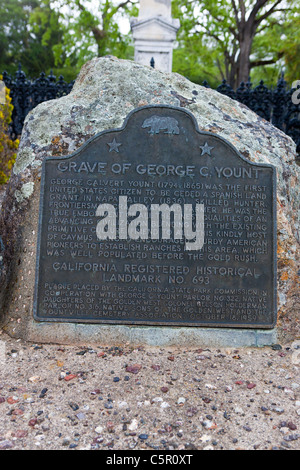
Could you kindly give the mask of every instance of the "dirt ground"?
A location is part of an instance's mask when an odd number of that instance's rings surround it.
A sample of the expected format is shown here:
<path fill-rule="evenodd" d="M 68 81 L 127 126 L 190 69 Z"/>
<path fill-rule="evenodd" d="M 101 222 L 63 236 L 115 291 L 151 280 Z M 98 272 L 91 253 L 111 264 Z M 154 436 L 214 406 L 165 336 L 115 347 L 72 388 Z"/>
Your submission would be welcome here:
<path fill-rule="evenodd" d="M 9 337 L 3 331 L 0 338 L 0 449 L 21 450 L 100 450 L 129 451 L 129 456 L 143 450 L 152 452 L 179 451 L 181 455 L 200 450 L 300 450 L 300 336 L 283 335 L 282 343 L 262 348 L 219 349 L 131 347 L 127 345 L 93 346 L 88 344 L 84 347 L 26 343 Z"/>

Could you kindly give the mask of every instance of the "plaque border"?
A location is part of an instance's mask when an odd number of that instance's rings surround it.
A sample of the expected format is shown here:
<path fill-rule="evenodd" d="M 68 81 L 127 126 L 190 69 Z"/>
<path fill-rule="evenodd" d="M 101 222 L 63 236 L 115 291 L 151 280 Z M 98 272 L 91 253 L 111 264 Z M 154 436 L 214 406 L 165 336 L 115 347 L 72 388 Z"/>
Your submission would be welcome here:
<path fill-rule="evenodd" d="M 184 108 L 165 104 L 152 105 L 147 105 L 136 108 L 129 112 L 125 118 L 123 124 L 120 128 L 113 128 L 98 132 L 73 152 L 65 156 L 51 156 L 45 157 L 42 163 L 39 209 L 37 242 L 34 292 L 33 309 L 33 319 L 39 323 L 45 322 L 56 323 L 66 323 L 98 325 L 105 325 L 146 326 L 157 327 L 166 326 L 174 328 L 193 327 L 212 329 L 218 329 L 222 328 L 227 329 L 262 329 L 269 330 L 276 326 L 278 317 L 277 304 L 277 293 L 278 289 L 277 282 L 277 174 L 276 167 L 271 164 L 255 162 L 246 159 L 236 148 L 233 144 L 223 137 L 211 132 L 200 130 L 196 119 L 192 112 Z M 273 252 L 273 277 L 272 281 L 273 291 L 273 302 L 272 323 L 268 324 L 256 324 L 254 325 L 242 323 L 214 323 L 163 321 L 150 321 L 132 320 L 88 319 L 45 318 L 38 315 L 38 300 L 39 268 L 41 249 L 41 242 L 43 215 L 44 194 L 45 184 L 45 167 L 47 162 L 51 160 L 57 161 L 70 159 L 78 155 L 88 147 L 90 143 L 104 135 L 125 130 L 133 114 L 134 114 L 146 109 L 158 109 L 173 110 L 181 112 L 189 116 L 193 123 L 196 132 L 203 136 L 208 136 L 219 139 L 224 144 L 230 147 L 241 160 L 253 166 L 264 168 L 270 168 L 272 171 L 272 179 L 273 185 L 272 198 L 273 228 L 272 232 Z"/>

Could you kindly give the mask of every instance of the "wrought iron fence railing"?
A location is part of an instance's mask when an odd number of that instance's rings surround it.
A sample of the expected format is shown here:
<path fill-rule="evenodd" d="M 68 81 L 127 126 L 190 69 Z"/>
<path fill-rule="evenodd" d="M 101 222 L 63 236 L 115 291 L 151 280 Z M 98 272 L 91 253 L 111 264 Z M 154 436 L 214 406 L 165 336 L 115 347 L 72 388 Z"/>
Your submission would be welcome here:
<path fill-rule="evenodd" d="M 69 94 L 73 86 L 73 82 L 67 83 L 62 75 L 56 81 L 56 78 L 52 72 L 47 76 L 43 71 L 37 79 L 33 80 L 26 78 L 26 75 L 19 64 L 19 66 L 17 73 L 16 71 L 15 78 L 5 72 L 2 75 L 6 87 L 10 89 L 10 95 L 12 99 L 13 110 L 12 117 L 12 122 L 10 128 L 11 135 L 14 139 L 21 134 L 25 118 L 29 112 L 40 103 L 46 101 L 58 98 L 65 95 Z"/>
<path fill-rule="evenodd" d="M 295 94 L 296 88 L 292 88 L 288 87 L 283 74 L 274 88 L 268 88 L 264 83 L 262 79 L 258 86 L 254 87 L 250 81 L 246 83 L 242 82 L 235 92 L 225 79 L 217 88 L 217 91 L 230 97 L 244 104 L 258 115 L 270 122 L 276 127 L 284 132 L 288 135 L 295 141 L 298 155 L 300 152 L 300 89 L 299 92 L 299 99 L 295 98 Z M 209 86 L 205 81 L 202 85 Z"/>
<path fill-rule="evenodd" d="M 253 111 L 263 118 L 269 121 L 288 135 L 295 141 L 298 154 L 300 154 L 300 89 L 298 94 L 299 99 L 293 99 L 296 89 L 288 87 L 286 82 L 282 75 L 274 88 L 268 88 L 262 80 L 258 86 L 254 87 L 250 80 L 246 83 L 242 82 L 235 91 L 225 80 L 215 89 L 220 93 L 225 95 L 244 104 Z M 38 79 L 32 80 L 28 79 L 20 66 L 14 78 L 5 72 L 3 74 L 3 80 L 5 84 L 10 90 L 11 99 L 14 107 L 11 126 L 11 133 L 12 137 L 16 137 L 21 134 L 22 129 L 25 118 L 29 111 L 41 102 L 57 98 L 67 94 L 71 91 L 74 82 L 67 83 L 61 75 L 57 80 L 52 72 L 47 76 L 43 71 Z M 203 86 L 209 88 L 208 82 L 204 81 Z"/>

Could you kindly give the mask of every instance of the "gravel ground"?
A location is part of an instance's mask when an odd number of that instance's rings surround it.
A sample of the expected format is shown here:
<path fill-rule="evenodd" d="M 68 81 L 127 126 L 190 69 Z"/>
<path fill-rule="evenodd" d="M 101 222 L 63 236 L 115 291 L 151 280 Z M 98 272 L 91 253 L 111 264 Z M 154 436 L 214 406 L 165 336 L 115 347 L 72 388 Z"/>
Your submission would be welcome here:
<path fill-rule="evenodd" d="M 86 347 L 32 344 L 13 339 L 2 333 L 0 339 L 0 449 L 24 450 L 123 450 L 180 451 L 184 454 L 194 450 L 300 450 L 300 348 L 300 340 L 262 348 L 220 349 L 191 349 L 118 346 L 104 347 Z"/>

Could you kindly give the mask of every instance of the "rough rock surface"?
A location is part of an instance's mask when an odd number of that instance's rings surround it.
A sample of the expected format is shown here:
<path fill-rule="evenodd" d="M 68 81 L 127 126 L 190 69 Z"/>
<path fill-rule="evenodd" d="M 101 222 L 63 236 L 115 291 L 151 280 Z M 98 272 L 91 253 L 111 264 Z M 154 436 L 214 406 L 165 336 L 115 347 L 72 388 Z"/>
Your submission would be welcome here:
<path fill-rule="evenodd" d="M 290 138 L 244 106 L 212 90 L 194 84 L 178 74 L 164 74 L 154 69 L 111 57 L 90 60 L 82 69 L 70 94 L 57 100 L 42 103 L 28 114 L 23 130 L 18 155 L 2 206 L 0 221 L 0 319 L 9 335 L 26 338 L 27 324 L 32 315 L 36 244 L 41 165 L 45 156 L 61 156 L 70 154 L 96 133 L 107 129 L 121 127 L 127 114 L 135 108 L 149 104 L 166 104 L 183 107 L 192 112 L 198 121 L 199 129 L 216 133 L 231 142 L 243 156 L 252 161 L 273 164 L 277 169 L 278 244 L 278 300 L 279 318 L 289 327 L 298 325 L 299 297 L 300 187 L 300 169 L 295 162 L 295 144 Z"/>

